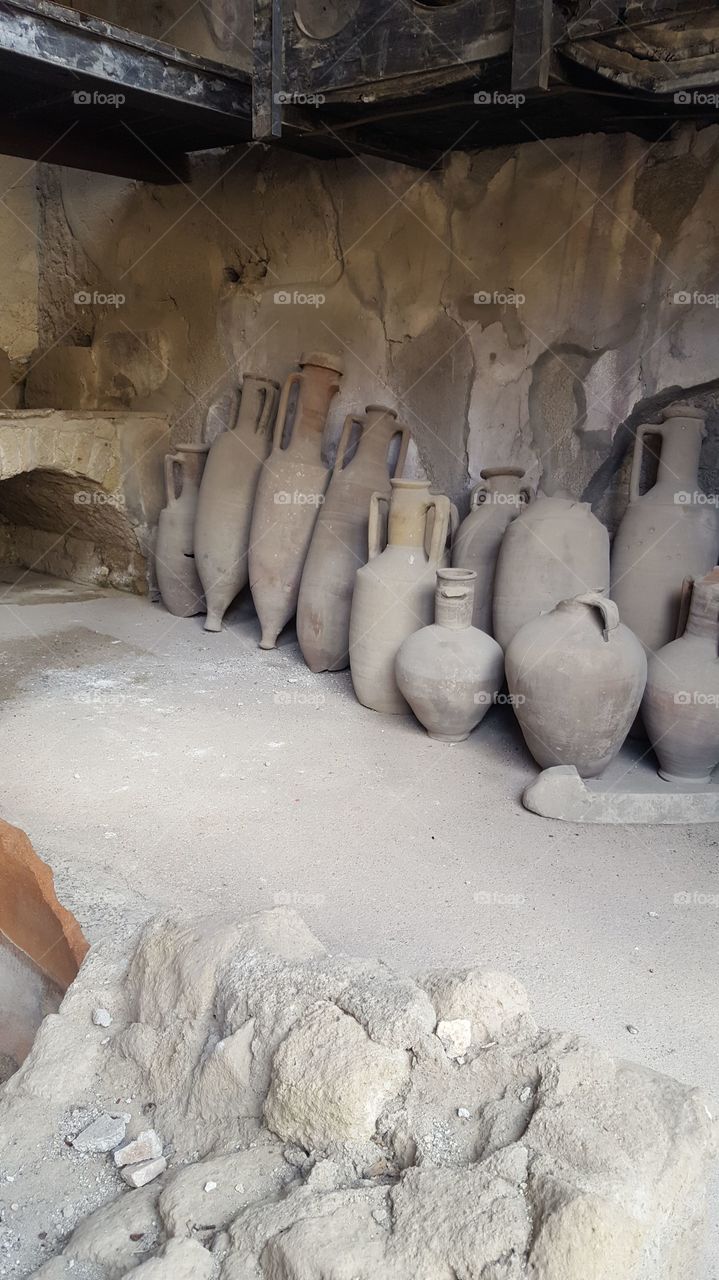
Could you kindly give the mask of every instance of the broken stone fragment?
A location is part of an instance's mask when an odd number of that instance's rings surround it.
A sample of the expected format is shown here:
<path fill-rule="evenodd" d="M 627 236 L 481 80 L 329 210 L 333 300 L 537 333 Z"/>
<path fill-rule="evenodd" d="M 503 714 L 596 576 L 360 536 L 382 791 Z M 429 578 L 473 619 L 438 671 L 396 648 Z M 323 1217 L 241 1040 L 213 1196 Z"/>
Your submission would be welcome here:
<path fill-rule="evenodd" d="M 162 1143 L 155 1130 L 151 1129 L 140 1132 L 136 1137 L 125 1142 L 113 1152 L 115 1165 L 119 1168 L 158 1158 L 162 1155 Z"/>
<path fill-rule="evenodd" d="M 164 1157 L 154 1158 L 138 1164 L 125 1166 L 121 1171 L 122 1178 L 128 1185 L 134 1188 L 143 1187 L 165 1172 L 168 1163 Z"/>
<path fill-rule="evenodd" d="M 108 1010 L 102 1007 L 94 1008 L 92 1015 L 92 1021 L 94 1025 L 101 1027 L 109 1027 L 112 1022 L 112 1017 Z"/>
<path fill-rule="evenodd" d="M 380 1113 L 387 1102 L 401 1091 L 409 1078 L 409 1059 L 406 1051 L 386 1048 L 373 1042 L 355 1019 L 341 1012 L 334 1004 L 322 1002 L 309 1014 L 295 1024 L 275 1054 L 270 1088 L 265 1105 L 265 1119 L 270 1129 L 287 1141 L 298 1143 L 308 1149 L 321 1148 L 335 1141 L 362 1141 L 372 1137 Z"/>
<path fill-rule="evenodd" d="M 516 1030 L 520 1017 L 528 1029 L 534 1025 L 528 1021 L 529 1003 L 526 989 L 514 978 L 506 973 L 468 969 L 463 971 L 438 971 L 425 979 L 424 985 L 434 1005 L 439 1020 L 447 1021 L 468 1018 L 471 1024 L 471 1039 L 474 1044 L 480 1045 L 495 1041 Z"/>
<path fill-rule="evenodd" d="M 472 1028 L 469 1019 L 459 1019 L 443 1020 L 438 1023 L 436 1033 L 448 1056 L 455 1059 L 463 1057 L 471 1046 L 472 1036 Z"/>
<path fill-rule="evenodd" d="M 80 1153 L 106 1153 L 111 1151 L 124 1140 L 126 1129 L 126 1119 L 122 1116 L 111 1116 L 107 1114 L 103 1114 L 84 1129 L 72 1140 L 72 1146 Z"/>

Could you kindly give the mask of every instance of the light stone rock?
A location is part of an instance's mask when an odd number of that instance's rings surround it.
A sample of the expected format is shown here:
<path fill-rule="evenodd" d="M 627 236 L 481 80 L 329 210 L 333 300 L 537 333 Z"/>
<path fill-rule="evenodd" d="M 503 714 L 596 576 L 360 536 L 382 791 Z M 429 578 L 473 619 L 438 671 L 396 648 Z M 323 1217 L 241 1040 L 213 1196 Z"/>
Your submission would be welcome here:
<path fill-rule="evenodd" d="M 67 1259 L 94 1265 L 102 1270 L 104 1280 L 118 1280 L 132 1267 L 136 1266 L 141 1259 L 156 1248 L 160 1237 L 161 1225 L 156 1206 L 161 1187 L 157 1184 L 152 1184 L 131 1194 L 125 1194 L 88 1216 L 76 1228 L 64 1250 Z"/>
<path fill-rule="evenodd" d="M 517 1019 L 529 1014 L 528 994 L 517 980 L 505 973 L 468 969 L 460 972 L 442 971 L 429 975 L 424 984 L 441 1022 L 468 1017 L 471 1023 L 471 1042 L 480 1045 L 499 1039 L 515 1027 Z"/>
<path fill-rule="evenodd" d="M 133 1280 L 211 1280 L 215 1275 L 215 1263 L 211 1254 L 196 1240 L 170 1240 L 160 1255 L 145 1262 L 125 1274 Z"/>
<path fill-rule="evenodd" d="M 255 1201 L 276 1196 L 297 1177 L 296 1172 L 284 1161 L 281 1143 L 267 1143 L 254 1149 L 215 1156 L 177 1171 L 161 1194 L 158 1205 L 160 1217 L 168 1235 L 178 1237 L 191 1235 L 196 1228 L 210 1221 L 219 1229 L 227 1225 L 248 1205 Z M 211 1211 L 207 1205 L 207 1187 L 211 1188 Z"/>
<path fill-rule="evenodd" d="M 161 1140 L 154 1129 L 140 1131 L 136 1137 L 124 1143 L 114 1151 L 113 1158 L 115 1165 L 120 1168 L 160 1157 L 163 1149 Z"/>
<path fill-rule="evenodd" d="M 456 1018 L 448 1020 L 440 1020 L 437 1025 L 436 1034 L 450 1058 L 459 1059 L 465 1055 L 472 1042 L 472 1028 L 470 1020 L 466 1018 Z"/>
<path fill-rule="evenodd" d="M 127 1122 L 123 1116 L 112 1116 L 104 1113 L 79 1133 L 72 1141 L 72 1145 L 78 1152 L 87 1153 L 106 1153 L 111 1151 L 123 1141 L 126 1132 Z"/>
<path fill-rule="evenodd" d="M 122 1178 L 130 1187 L 137 1188 L 143 1187 L 157 1178 L 164 1173 L 167 1167 L 167 1162 L 164 1156 L 124 1167 L 121 1171 Z"/>
<path fill-rule="evenodd" d="M 275 1054 L 269 1093 L 265 1105 L 265 1120 L 270 1129 L 284 1139 L 311 1148 L 342 1140 L 364 1141 L 373 1135 L 379 1115 L 386 1103 L 400 1092 L 409 1080 L 409 1061 L 406 1053 L 375 1044 L 356 1021 L 330 1004 L 323 1003 L 294 1026 Z"/>
<path fill-rule="evenodd" d="M 112 1023 L 112 1017 L 108 1010 L 99 1006 L 93 1012 L 92 1017 L 92 1021 L 94 1025 L 102 1027 L 109 1027 Z"/>

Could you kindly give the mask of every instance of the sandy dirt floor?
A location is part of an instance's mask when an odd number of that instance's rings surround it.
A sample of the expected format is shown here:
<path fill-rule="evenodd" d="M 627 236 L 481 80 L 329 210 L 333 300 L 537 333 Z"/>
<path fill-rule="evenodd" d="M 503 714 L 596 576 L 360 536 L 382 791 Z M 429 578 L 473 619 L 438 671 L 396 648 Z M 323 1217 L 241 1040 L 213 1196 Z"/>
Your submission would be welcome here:
<path fill-rule="evenodd" d="M 164 907 L 203 912 L 232 908 L 243 914 L 279 903 L 293 904 L 331 949 L 381 957 L 406 970 L 473 963 L 511 971 L 528 987 L 537 1020 L 588 1034 L 611 1051 L 717 1092 L 719 949 L 718 826 L 645 828 L 577 826 L 540 819 L 521 808 L 521 791 L 537 771 L 507 708 L 495 708 L 467 742 L 450 746 L 432 741 L 411 717 L 381 717 L 356 703 L 348 673 L 314 676 L 307 669 L 291 636 L 273 653 L 257 649 L 258 627 L 246 606 L 237 607 L 220 636 L 204 633 L 201 618 L 173 619 L 160 605 L 28 575 L 3 587 L 0 612 L 3 757 L 0 814 L 24 829 L 55 872 L 59 896 L 79 917 L 91 941 Z"/>

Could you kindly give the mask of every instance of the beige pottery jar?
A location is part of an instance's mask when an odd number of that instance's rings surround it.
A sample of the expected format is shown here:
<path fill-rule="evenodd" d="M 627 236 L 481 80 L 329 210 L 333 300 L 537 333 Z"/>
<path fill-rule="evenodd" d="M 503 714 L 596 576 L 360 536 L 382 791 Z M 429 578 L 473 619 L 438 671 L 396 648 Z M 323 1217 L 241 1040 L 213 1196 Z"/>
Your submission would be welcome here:
<path fill-rule="evenodd" d="M 705 412 L 691 405 L 675 404 L 662 411 L 660 423 L 641 426 L 637 430 L 630 486 L 630 500 L 612 547 L 611 595 L 619 607 L 620 616 L 651 652 L 655 652 L 676 638 L 681 588 L 685 577 L 700 578 L 714 568 L 719 550 L 719 508 L 698 490 L 698 472 L 701 448 L 705 432 Z M 641 495 L 640 484 L 645 439 L 652 435 L 661 437 L 661 451 L 656 484 L 647 492 Z"/>
<path fill-rule="evenodd" d="M 313 672 L 342 670 L 349 665 L 349 630 L 352 598 L 356 570 L 367 562 L 369 509 L 372 493 L 379 492 L 388 498 L 390 493 L 390 460 L 394 445 L 399 445 L 393 475 L 402 476 L 410 437 L 408 429 L 398 424 L 395 411 L 383 405 L 368 405 L 362 418 L 350 414 L 346 419 L 338 448 L 336 464 L 314 530 L 301 581 L 297 610 L 297 630 L 300 647 L 307 664 Z M 356 451 L 350 461 L 346 460 L 349 449 L 356 441 Z"/>
<path fill-rule="evenodd" d="M 204 590 L 207 607 L 205 631 L 220 632 L 225 611 L 248 582 L 247 557 L 254 499 L 261 469 L 270 449 L 272 427 L 276 411 L 279 387 L 275 381 L 248 372 L 242 379 L 242 392 L 235 422 L 229 429 L 216 437 L 211 445 L 200 487 L 194 536 L 196 568 Z"/>
<path fill-rule="evenodd" d="M 645 727 L 659 762 L 659 775 L 672 783 L 707 784 L 719 760 L 719 568 L 711 573 L 687 587 L 691 590 L 691 601 L 687 623 L 683 635 L 649 657 L 648 680 L 642 708 Z"/>
<path fill-rule="evenodd" d="M 646 681 L 647 663 L 642 645 L 630 630 L 620 622 L 616 604 L 596 593 L 588 593 L 560 602 L 553 611 L 531 620 L 515 634 L 506 652 L 506 674 L 513 706 L 529 750 L 542 768 L 558 765 L 574 765 L 582 778 L 599 775 L 618 752 L 627 735 L 640 704 Z"/>
<path fill-rule="evenodd" d="M 503 537 L 496 568 L 493 608 L 493 629 L 495 637 L 505 651 L 516 632 L 529 621 L 554 608 L 560 601 L 590 591 L 606 594 L 609 586 L 609 537 L 607 529 L 593 514 L 589 505 L 562 494 L 547 496 L 540 493 L 508 527 Z"/>
<path fill-rule="evenodd" d="M 396 657 L 395 672 L 399 688 L 417 718 L 432 738 L 447 742 L 462 741 L 477 726 L 492 705 L 504 677 L 504 657 L 500 646 L 489 636 L 472 625 L 476 572 L 457 568 L 439 568 L 437 574 L 434 623 L 411 634 L 402 644 Z"/>
<path fill-rule="evenodd" d="M 275 648 L 277 637 L 295 613 L 303 567 L 330 475 L 330 469 L 322 457 L 322 438 L 330 405 L 339 388 L 343 365 L 340 357 L 314 351 L 300 357 L 300 371 L 290 374 L 284 385 L 275 427 L 273 449 L 262 470 L 258 483 L 251 526 L 248 560 L 251 591 L 261 626 L 260 648 Z M 289 397 L 296 387 L 298 394 L 292 422 L 288 418 Z"/>
<path fill-rule="evenodd" d="M 476 573 L 472 626 L 492 636 L 494 584 L 497 560 L 504 534 L 509 524 L 520 515 L 532 496 L 530 489 L 522 483 L 526 472 L 521 468 L 508 466 L 484 469 L 480 473 L 482 481 L 472 489 L 470 496 L 470 511 L 458 529 L 453 542 L 452 563 L 453 567 L 470 569 Z"/>
<path fill-rule="evenodd" d="M 387 500 L 383 493 L 374 494 L 371 499 L 369 525 L 369 562 L 357 571 L 350 620 L 350 668 L 356 695 L 363 705 L 387 714 L 409 714 L 410 709 L 399 689 L 395 675 L 395 659 L 400 646 L 409 634 L 432 621 L 436 572 L 441 563 L 447 539 L 450 516 L 450 502 L 446 496 L 431 494 L 428 481 L 393 478 L 391 482 L 386 545 L 383 529 Z M 428 553 L 425 547 L 428 522 L 431 518 L 432 530 Z"/>
<path fill-rule="evenodd" d="M 160 514 L 155 547 L 155 572 L 162 601 L 168 611 L 176 616 L 188 617 L 205 611 L 205 603 L 202 584 L 197 573 L 194 552 L 194 529 L 200 484 L 208 450 L 207 444 L 177 446 L 172 454 L 166 454 L 164 468 L 167 504 Z"/>

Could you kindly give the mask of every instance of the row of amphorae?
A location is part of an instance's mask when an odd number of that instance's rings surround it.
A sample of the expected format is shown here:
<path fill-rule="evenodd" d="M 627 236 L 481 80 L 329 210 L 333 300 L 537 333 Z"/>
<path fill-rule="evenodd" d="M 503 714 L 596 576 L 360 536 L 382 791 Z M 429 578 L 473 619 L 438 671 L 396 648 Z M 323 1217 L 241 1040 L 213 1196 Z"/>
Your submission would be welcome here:
<path fill-rule="evenodd" d="M 459 527 L 449 498 L 431 492 L 428 482 L 403 476 L 410 436 L 391 408 L 377 404 L 345 420 L 333 470 L 323 460 L 322 439 L 330 405 L 341 384 L 342 361 L 331 354 L 304 354 L 282 389 L 268 378 L 245 374 L 236 420 L 209 445 L 181 445 L 166 460 L 167 505 L 160 518 L 156 554 L 157 583 L 167 609 L 182 617 L 206 611 L 205 630 L 219 631 L 227 608 L 249 581 L 261 628 L 261 648 L 273 648 L 283 627 L 296 615 L 299 645 L 313 672 L 350 668 L 358 700 L 381 713 L 405 714 L 411 708 L 434 738 L 461 740 L 481 721 L 507 677 L 511 701 L 528 745 L 539 765 L 574 764 L 584 777 L 599 774 L 620 748 L 639 710 L 666 779 L 705 782 L 719 759 L 719 511 L 697 488 L 704 413 L 679 403 L 637 432 L 629 504 L 610 553 L 609 534 L 587 505 L 564 494 L 533 494 L 519 467 L 487 469 L 471 497 L 471 512 Z M 657 482 L 643 495 L 640 486 L 645 440 L 650 435 L 662 437 Z"/>

